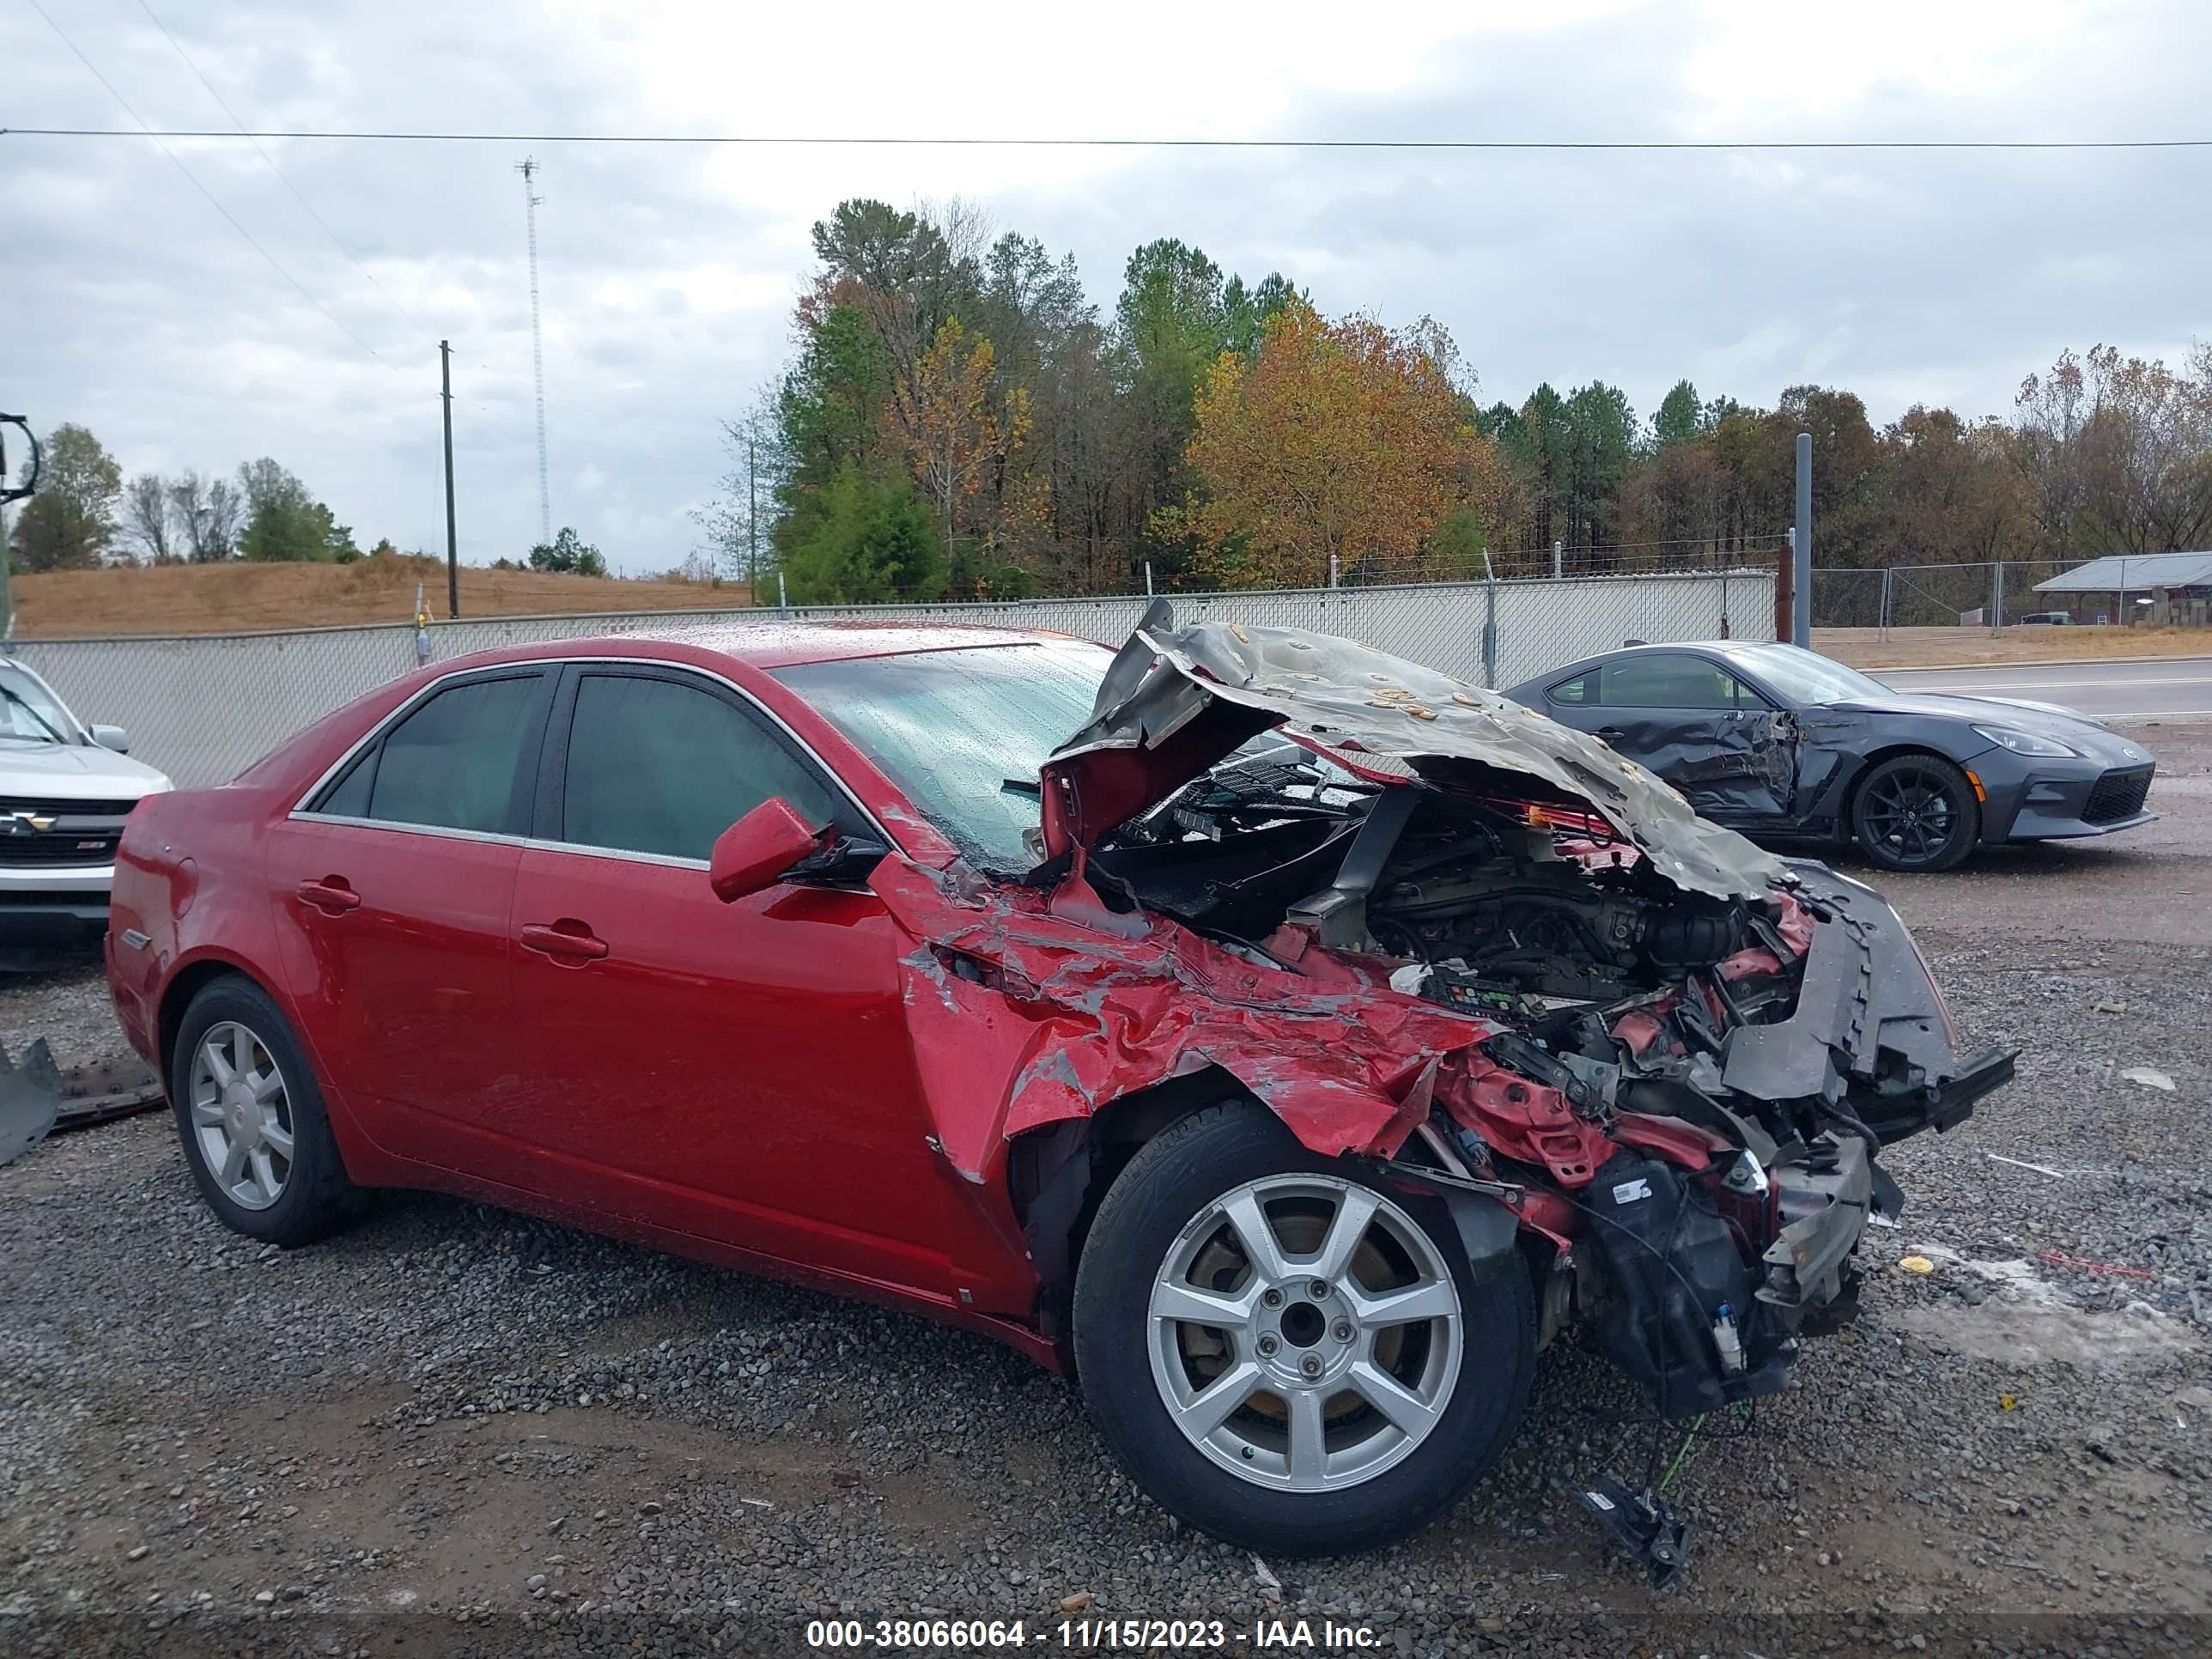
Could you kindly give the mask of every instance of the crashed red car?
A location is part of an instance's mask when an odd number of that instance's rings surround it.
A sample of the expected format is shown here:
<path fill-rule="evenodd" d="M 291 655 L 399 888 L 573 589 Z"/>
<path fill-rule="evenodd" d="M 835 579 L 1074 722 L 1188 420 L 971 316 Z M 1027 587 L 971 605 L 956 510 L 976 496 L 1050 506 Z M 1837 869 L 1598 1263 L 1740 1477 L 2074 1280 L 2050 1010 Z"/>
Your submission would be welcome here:
<path fill-rule="evenodd" d="M 751 627 L 517 647 L 418 672 L 303 732 L 226 787 L 149 798 L 122 837 L 107 953 L 113 999 L 134 1046 L 163 1072 L 192 1173 L 217 1216 L 249 1237 L 294 1245 L 339 1224 L 361 1187 L 436 1188 L 951 1320 L 1076 1374 L 1103 1435 L 1137 1480 L 1187 1522 L 1267 1551 L 1351 1550 L 1407 1533 L 1450 1505 L 1513 1436 L 1541 1346 L 1578 1326 L 1675 1417 L 1780 1388 L 1798 1337 L 1848 1304 L 1861 1230 L 1901 1201 L 1876 1156 L 1890 1140 L 1957 1121 L 2011 1072 L 2008 1055 L 1959 1056 L 1947 1011 L 1902 923 L 1872 890 L 1813 863 L 1786 863 L 1695 816 L 1679 793 L 1591 738 L 1449 678 L 1331 637 L 1209 622 L 1180 628 L 1163 603 L 1117 654 L 1066 639 L 909 625 Z"/>

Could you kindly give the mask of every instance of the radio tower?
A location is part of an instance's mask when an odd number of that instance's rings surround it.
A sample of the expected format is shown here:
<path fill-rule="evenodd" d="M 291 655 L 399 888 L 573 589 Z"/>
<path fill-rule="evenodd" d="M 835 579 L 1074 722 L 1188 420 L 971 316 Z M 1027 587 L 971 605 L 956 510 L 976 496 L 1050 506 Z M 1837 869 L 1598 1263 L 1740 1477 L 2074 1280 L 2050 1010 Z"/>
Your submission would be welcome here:
<path fill-rule="evenodd" d="M 534 192 L 533 181 L 538 165 L 532 157 L 528 157 L 516 167 L 525 179 L 530 276 L 533 363 L 535 383 L 538 450 L 542 543 L 550 544 L 552 540 L 550 511 L 538 253 L 535 209 L 544 200 Z"/>

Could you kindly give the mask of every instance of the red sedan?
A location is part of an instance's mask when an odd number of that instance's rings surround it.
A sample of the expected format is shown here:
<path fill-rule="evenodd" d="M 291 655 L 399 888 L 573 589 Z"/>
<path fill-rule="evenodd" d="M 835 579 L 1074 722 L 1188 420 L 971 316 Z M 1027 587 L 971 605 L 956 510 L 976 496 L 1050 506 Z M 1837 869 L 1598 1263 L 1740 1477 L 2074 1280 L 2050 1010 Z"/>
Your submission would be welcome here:
<path fill-rule="evenodd" d="M 297 1245 L 344 1223 L 360 1188 L 434 1188 L 950 1320 L 1076 1373 L 1106 1440 L 1159 1501 L 1202 1528 L 1273 1551 L 1349 1550 L 1406 1533 L 1449 1506 L 1515 1432 L 1540 1345 L 1581 1321 L 1669 1416 L 1701 1412 L 1781 1387 L 1796 1336 L 1848 1299 L 1866 1213 L 1899 1202 L 1875 1154 L 1899 1135 L 1955 1122 L 2010 1072 L 2008 1055 L 1959 1060 L 1942 1002 L 1900 922 L 1871 891 L 1813 864 L 1785 864 L 1696 817 L 1674 790 L 1589 738 L 1447 677 L 1322 635 L 1175 620 L 1161 605 L 1120 653 L 1056 637 L 908 626 L 758 625 L 518 647 L 420 671 L 304 731 L 227 786 L 149 799 L 122 838 L 107 951 L 113 1000 L 133 1044 L 164 1073 L 191 1171 L 216 1215 L 248 1237 Z"/>

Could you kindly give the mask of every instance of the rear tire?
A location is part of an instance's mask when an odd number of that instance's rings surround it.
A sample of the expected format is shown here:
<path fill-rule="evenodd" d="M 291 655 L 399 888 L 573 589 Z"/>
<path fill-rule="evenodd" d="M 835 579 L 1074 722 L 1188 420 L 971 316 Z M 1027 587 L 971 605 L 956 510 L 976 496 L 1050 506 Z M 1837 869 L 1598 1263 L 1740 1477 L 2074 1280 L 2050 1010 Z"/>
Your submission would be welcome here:
<path fill-rule="evenodd" d="M 1980 809 L 1974 790 L 1963 770 L 1934 754 L 1917 753 L 1892 757 L 1872 768 L 1861 781 L 1852 797 L 1851 830 L 1867 859 L 1887 871 L 1933 873 L 1954 868 L 1969 855 L 1980 836 Z"/>
<path fill-rule="evenodd" d="M 1314 1156 L 1264 1109 L 1241 1099 L 1208 1108 L 1176 1122 L 1140 1148 L 1105 1196 L 1085 1246 L 1075 1288 L 1073 1337 L 1082 1389 L 1092 1419 L 1126 1471 L 1164 1507 L 1201 1531 L 1264 1553 L 1293 1557 L 1364 1551 L 1412 1534 L 1448 1510 L 1498 1459 L 1518 1427 L 1534 1378 L 1535 1322 L 1532 1285 L 1517 1253 L 1477 1279 L 1443 1209 L 1371 1187 L 1352 1164 Z M 1247 1249 L 1247 1227 L 1264 1228 L 1270 1242 Z M 1158 1310 L 1219 1314 L 1220 1325 Z"/>
<path fill-rule="evenodd" d="M 211 1212 L 233 1231 L 258 1240 L 291 1248 L 324 1237 L 353 1219 L 359 1205 L 327 1121 L 319 1085 L 302 1046 L 270 994 L 242 975 L 213 980 L 194 996 L 181 1021 L 170 1059 L 169 1092 L 188 1164 Z"/>

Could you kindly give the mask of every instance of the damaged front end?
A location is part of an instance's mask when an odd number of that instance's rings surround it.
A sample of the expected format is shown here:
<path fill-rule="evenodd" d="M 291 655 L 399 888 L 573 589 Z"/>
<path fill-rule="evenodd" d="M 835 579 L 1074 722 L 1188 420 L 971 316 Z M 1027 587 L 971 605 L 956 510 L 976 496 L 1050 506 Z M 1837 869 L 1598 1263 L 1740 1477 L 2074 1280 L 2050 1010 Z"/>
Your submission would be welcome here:
<path fill-rule="evenodd" d="M 1273 1109 L 1312 1152 L 1364 1160 L 1394 1185 L 1443 1199 L 1479 1267 L 1535 1267 L 1544 1338 L 1583 1323 L 1666 1416 L 1696 1414 L 1779 1389 L 1798 1334 L 1847 1310 L 1856 1282 L 1850 1259 L 1873 1215 L 1895 1216 L 1902 1196 L 1878 1162 L 1882 1146 L 1925 1127 L 1949 1128 L 2012 1073 L 2008 1054 L 1960 1058 L 1948 1012 L 1903 923 L 1875 893 L 1814 863 L 1783 861 L 1698 817 L 1672 787 L 1595 742 L 1480 690 L 1335 638 L 1206 622 L 1180 629 L 1160 604 L 1115 660 L 1090 723 L 1044 767 L 1039 869 L 1011 898 L 991 900 L 909 874 L 902 910 L 931 945 L 910 1007 L 968 1024 L 992 993 L 987 1042 L 1004 1042 L 1013 1086 L 991 1130 L 1004 1141 L 1091 1116 L 1120 1097 L 1200 1073 L 1222 1073 Z M 977 1137 L 951 1158 L 974 1180 L 994 1152 Z M 1249 740 L 1280 725 L 1304 747 L 1254 753 Z M 1053 1252 L 1036 1219 L 1028 1242 L 1048 1281 Z"/>

